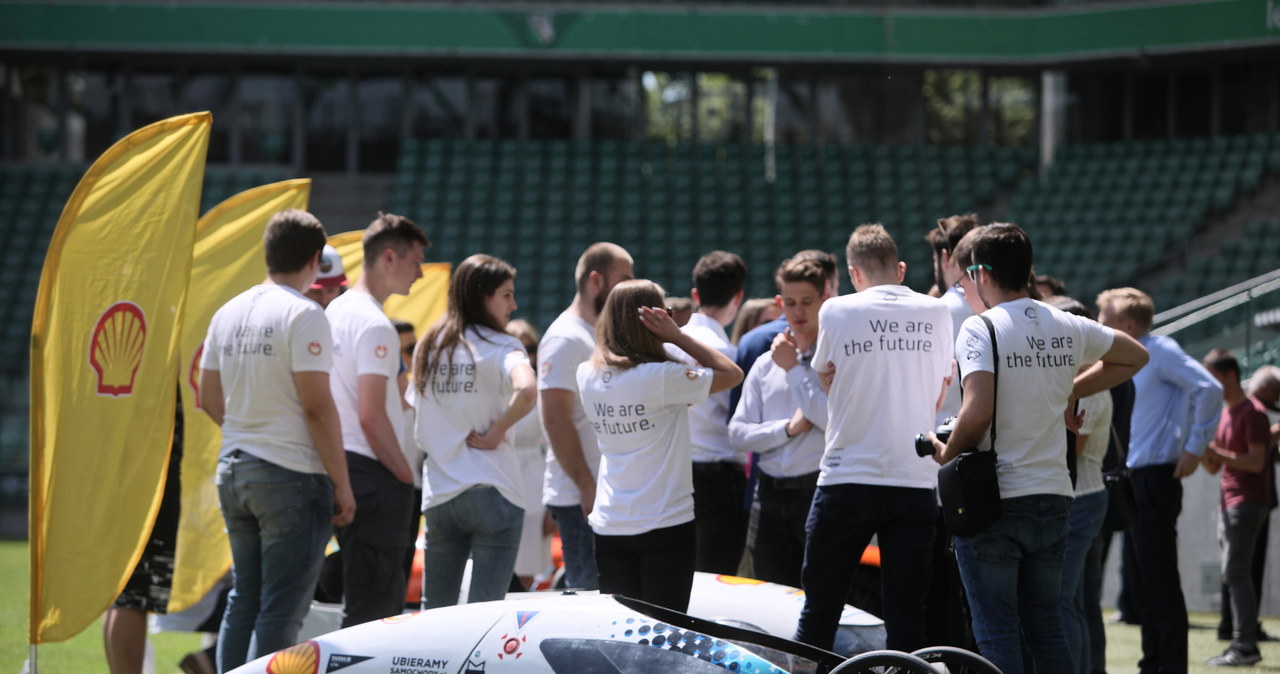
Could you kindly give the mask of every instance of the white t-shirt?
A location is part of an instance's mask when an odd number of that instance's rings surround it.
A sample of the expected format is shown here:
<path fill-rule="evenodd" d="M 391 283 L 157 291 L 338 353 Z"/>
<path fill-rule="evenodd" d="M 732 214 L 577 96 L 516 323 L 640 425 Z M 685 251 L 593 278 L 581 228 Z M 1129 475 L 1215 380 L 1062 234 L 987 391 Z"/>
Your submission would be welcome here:
<path fill-rule="evenodd" d="M 358 378 L 362 375 L 381 375 L 385 377 L 385 410 L 399 444 L 403 444 L 402 405 L 396 378 L 401 364 L 399 353 L 400 341 L 393 325 L 378 302 L 369 293 L 353 289 L 334 299 L 325 310 L 332 328 L 334 345 L 334 362 L 330 384 L 342 425 L 344 450 L 377 460 L 359 421 L 358 394 Z"/>
<path fill-rule="evenodd" d="M 1077 460 L 1077 478 L 1075 496 L 1082 496 L 1102 491 L 1106 488 L 1102 478 L 1102 465 L 1111 437 L 1111 424 L 1113 416 L 1113 402 L 1109 391 L 1105 391 L 1079 400 L 1079 409 L 1086 413 L 1079 434 L 1086 436 L 1087 443 Z"/>
<path fill-rule="evenodd" d="M 962 323 L 969 317 L 974 315 L 966 301 L 964 290 L 959 284 L 955 284 L 944 293 L 941 298 L 950 311 L 953 329 L 952 342 L 958 336 Z M 940 425 L 946 418 L 958 415 L 961 403 L 959 374 L 955 374 L 948 388 L 942 407 L 935 415 L 935 425 Z"/>
<path fill-rule="evenodd" d="M 518 365 L 529 365 L 527 352 L 517 338 L 477 325 L 465 331 L 465 344 L 454 349 L 451 367 L 447 357 L 426 379 L 426 388 L 415 396 L 416 417 L 415 436 L 426 455 L 424 466 L 423 509 L 440 505 L 476 485 L 492 485 L 509 502 L 523 509 L 525 503 L 520 462 L 509 430 L 503 442 L 494 450 L 475 449 L 466 445 L 466 437 L 473 431 L 484 433 L 508 409 L 513 391 L 510 374 Z"/>
<path fill-rule="evenodd" d="M 827 398 L 811 368 L 803 363 L 786 372 L 774 363 L 771 353 L 767 352 L 756 358 L 743 384 L 741 397 L 728 427 L 731 443 L 736 451 L 759 453 L 759 469 L 766 475 L 777 478 L 796 477 L 817 471 L 825 446 L 824 430 L 827 422 Z M 805 417 L 814 423 L 814 427 L 792 437 L 787 437 L 785 427 L 797 409 L 803 410 Z"/>
<path fill-rule="evenodd" d="M 538 390 L 561 389 L 574 393 L 572 420 L 580 441 L 584 458 L 594 477 L 599 475 L 600 456 L 595 435 L 582 407 L 576 376 L 578 366 L 590 358 L 595 348 L 595 328 L 573 313 L 565 311 L 549 326 L 539 345 Z M 581 496 L 575 483 L 564 471 L 556 459 L 553 451 L 547 451 L 543 492 L 543 504 L 555 506 L 580 505 Z M 547 445 L 550 450 L 551 444 L 548 437 Z"/>
<path fill-rule="evenodd" d="M 693 446 L 693 462 L 726 462 L 743 463 L 746 457 L 735 451 L 729 441 L 727 425 L 729 414 L 730 391 L 726 390 L 710 396 L 706 401 L 692 407 L 689 415 L 690 429 Z M 706 315 L 694 313 L 681 331 L 700 343 L 718 351 L 732 360 L 736 360 L 737 348 L 730 341 L 723 327 Z M 696 360 L 674 345 L 666 344 L 666 350 L 671 357 L 692 366 L 699 366 Z"/>
<path fill-rule="evenodd" d="M 1092 321 L 1060 311 L 1042 302 L 1024 298 L 997 305 L 983 313 L 994 323 L 1000 354 L 995 412 L 997 467 L 1002 499 L 1041 494 L 1072 496 L 1073 492 L 1066 464 L 1066 432 L 1063 416 L 1076 374 L 1083 363 L 1099 360 L 1110 348 L 1115 335 L 1112 330 Z M 975 371 L 994 372 L 988 328 L 978 315 L 966 319 L 956 343 L 956 353 L 962 379 Z M 984 433 L 980 447 L 987 448 L 990 443 L 989 433 Z"/>
<path fill-rule="evenodd" d="M 713 376 L 711 370 L 673 362 L 645 363 L 629 369 L 598 369 L 588 361 L 578 367 L 577 378 L 584 407 L 597 436 L 602 457 L 594 507 L 588 518 L 594 532 L 603 535 L 635 535 L 692 521 L 694 516 L 690 431 L 688 406 L 707 400 Z"/>
<path fill-rule="evenodd" d="M 829 362 L 835 365 L 835 376 L 828 394 L 829 419 L 818 485 L 854 483 L 916 488 L 935 488 L 937 464 L 919 457 L 914 450 L 914 435 L 933 430 L 936 403 L 952 359 L 950 312 L 940 299 L 929 297 L 898 285 L 883 285 L 826 301 L 819 312 L 819 335 L 812 363 L 816 372 L 827 372 Z"/>
<path fill-rule="evenodd" d="M 212 318 L 204 345 L 200 365 L 203 370 L 219 371 L 226 405 L 222 429 L 221 455 L 236 448 L 290 470 L 307 473 L 325 473 L 308 431 L 293 374 L 299 372 L 329 372 L 332 366 L 332 341 L 329 325 L 321 306 L 290 287 L 264 283 L 241 293 L 218 310 Z"/>

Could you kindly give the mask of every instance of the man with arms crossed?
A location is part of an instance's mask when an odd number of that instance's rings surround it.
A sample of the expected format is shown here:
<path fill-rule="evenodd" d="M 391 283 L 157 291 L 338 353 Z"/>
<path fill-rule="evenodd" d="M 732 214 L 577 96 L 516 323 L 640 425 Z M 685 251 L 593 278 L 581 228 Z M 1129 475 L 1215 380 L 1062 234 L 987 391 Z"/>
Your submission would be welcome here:
<path fill-rule="evenodd" d="M 950 312 L 941 300 L 916 293 L 901 284 L 906 269 L 889 234 L 878 223 L 855 228 L 846 247 L 848 270 L 857 293 L 826 301 L 819 314 L 819 332 L 813 362 L 829 397 L 826 443 L 816 491 L 808 521 L 802 583 L 806 597 L 795 639 L 830 650 L 854 568 L 873 535 L 877 534 L 883 563 L 882 591 L 888 648 L 909 652 L 926 646 L 924 608 L 934 532 L 936 467 L 918 457 L 913 442 L 915 434 L 929 432 L 946 385 L 952 357 Z"/>
<path fill-rule="evenodd" d="M 409 532 L 413 511 L 414 475 L 401 448 L 404 441 L 403 401 L 397 381 L 401 365 L 401 341 L 390 319 L 383 313 L 382 304 L 391 294 L 404 295 L 421 275 L 423 248 L 430 244 L 421 229 L 407 217 L 380 213 L 363 235 L 364 270 L 352 289 L 332 301 L 326 311 L 334 337 L 334 364 L 331 388 L 342 419 L 343 443 L 359 512 L 352 524 L 337 531 L 341 549 L 344 604 L 342 626 L 347 627 L 401 613 L 404 608 L 406 581 L 403 558 L 412 542 Z"/>
<path fill-rule="evenodd" d="M 1067 435 L 1063 417 L 1077 399 L 1104 391 L 1132 376 L 1146 361 L 1146 353 L 1134 340 L 1082 317 L 1071 315 L 1030 297 L 1028 281 L 1033 261 L 1031 240 L 1014 224 L 996 223 L 969 232 L 954 249 L 955 259 L 965 266 L 965 298 L 980 315 L 965 320 L 955 347 L 964 396 L 954 429 L 945 446 L 934 437 L 935 461 L 944 465 L 966 450 L 995 448 L 1001 513 L 994 523 L 974 535 L 954 537 L 956 557 L 970 605 L 974 634 L 982 654 L 1006 674 L 1022 674 L 1025 653 L 1030 653 L 1037 674 L 1065 674 L 1073 670 L 1060 611 L 1061 582 L 1073 490 L 1067 466 Z M 1097 363 L 1081 373 L 1080 366 L 1088 361 Z"/>
<path fill-rule="evenodd" d="M 783 262 L 774 276 L 778 289 L 776 301 L 787 319 L 788 329 L 776 337 L 771 352 L 758 357 L 742 387 L 743 395 L 729 425 L 730 442 L 737 451 L 758 453 L 759 479 L 755 493 L 748 538 L 756 578 L 795 587 L 800 586 L 805 542 L 805 525 L 817 484 L 819 464 L 825 445 L 824 433 L 827 423 L 827 398 L 810 364 L 818 334 L 818 311 L 828 297 L 825 271 L 817 260 L 792 258 Z"/>
<path fill-rule="evenodd" d="M 633 258 L 621 247 L 613 243 L 601 242 L 590 245 L 579 258 L 575 272 L 576 292 L 573 302 L 548 328 L 539 347 L 538 387 L 539 393 L 538 407 L 547 440 L 553 451 L 547 455 L 543 500 L 559 529 L 564 554 L 566 583 L 569 587 L 592 590 L 598 589 L 593 533 L 585 517 L 593 509 L 600 456 L 594 432 L 583 408 L 578 392 L 576 376 L 578 365 L 587 360 L 595 350 L 595 323 L 610 290 L 619 283 L 633 278 Z"/>
<path fill-rule="evenodd" d="M 276 214 L 267 224 L 264 240 L 268 279 L 229 301 L 212 318 L 202 351 L 199 404 L 223 432 L 216 481 L 233 557 L 234 585 L 218 637 L 218 670 L 225 672 L 258 657 L 293 645 L 313 592 L 333 526 L 343 526 L 352 521 L 356 508 L 341 447 L 339 419 L 329 388 L 332 354 L 330 329 L 320 306 L 302 294 L 315 279 L 326 234 L 320 222 L 310 214 L 293 208 Z"/>
<path fill-rule="evenodd" d="M 1186 355 L 1174 339 L 1150 334 L 1155 305 L 1147 294 L 1132 287 L 1103 291 L 1097 298 L 1099 322 L 1139 341 L 1150 353 L 1150 363 L 1133 377 L 1135 392 L 1127 460 L 1137 504 L 1135 526 L 1125 534 L 1126 547 L 1132 544 L 1139 570 L 1131 576 L 1141 601 L 1142 659 L 1138 662 L 1140 674 L 1187 672 L 1187 613 L 1178 570 L 1177 524 L 1182 502 L 1181 479 L 1193 473 L 1217 428 L 1223 394 L 1220 384 L 1197 362 Z"/>

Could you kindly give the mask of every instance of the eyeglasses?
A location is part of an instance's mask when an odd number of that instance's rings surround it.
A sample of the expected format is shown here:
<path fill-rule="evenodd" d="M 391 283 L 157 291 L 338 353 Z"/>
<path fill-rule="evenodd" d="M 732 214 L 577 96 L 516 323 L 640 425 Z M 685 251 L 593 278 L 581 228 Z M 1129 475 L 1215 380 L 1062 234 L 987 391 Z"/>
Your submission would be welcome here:
<path fill-rule="evenodd" d="M 970 280 L 976 283 L 978 282 L 978 276 L 977 271 L 980 269 L 985 269 L 989 272 L 993 270 L 992 266 L 985 264 L 973 264 L 965 268 L 965 270 Z"/>
<path fill-rule="evenodd" d="M 412 345 L 405 346 L 403 350 L 405 356 L 412 357 L 414 352 L 415 346 L 417 345 L 410 344 Z"/>

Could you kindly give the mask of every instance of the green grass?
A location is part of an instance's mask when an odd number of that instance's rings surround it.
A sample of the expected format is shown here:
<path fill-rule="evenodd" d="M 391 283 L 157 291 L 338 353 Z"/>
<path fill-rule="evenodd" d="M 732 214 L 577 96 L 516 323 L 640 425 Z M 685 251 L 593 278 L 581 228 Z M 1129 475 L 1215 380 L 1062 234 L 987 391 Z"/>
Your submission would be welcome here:
<path fill-rule="evenodd" d="M 27 657 L 28 571 L 28 555 L 26 541 L 0 541 L 0 602 L 0 674 L 15 674 Z M 106 671 L 101 636 L 101 621 L 98 620 L 79 635 L 65 642 L 42 645 L 39 651 L 41 671 L 56 674 L 66 673 L 87 674 Z M 1222 651 L 1227 644 L 1216 640 L 1217 616 L 1206 613 L 1191 613 L 1190 620 L 1192 628 L 1189 633 L 1189 674 L 1220 673 L 1224 670 L 1204 665 L 1205 659 Z M 1141 650 L 1139 627 L 1124 625 L 1108 625 L 1107 670 L 1113 674 L 1121 674 L 1136 671 Z M 156 674 L 171 674 L 178 671 L 176 663 L 186 653 L 200 648 L 200 636 L 188 633 L 164 633 L 150 636 L 155 649 Z M 1280 642 L 1260 644 L 1264 660 L 1257 666 L 1234 671 L 1257 672 L 1280 672 Z M 1263 619 L 1272 634 L 1280 633 L 1280 620 Z"/>
<path fill-rule="evenodd" d="M 1189 614 L 1190 629 L 1188 635 L 1188 674 L 1221 674 L 1225 672 L 1280 672 L 1280 641 L 1259 644 L 1263 659 L 1259 664 L 1248 668 L 1232 668 L 1212 667 L 1204 663 L 1207 658 L 1221 653 L 1229 643 L 1217 641 L 1218 614 L 1195 612 Z M 1122 674 L 1136 671 L 1141 652 L 1141 636 L 1140 627 L 1120 624 L 1108 624 L 1106 628 L 1108 641 L 1107 650 L 1107 671 L 1111 674 Z M 1280 633 L 1280 619 L 1263 617 L 1264 627 L 1272 634 Z"/>
<path fill-rule="evenodd" d="M 17 674 L 28 655 L 28 547 L 26 541 L 0 541 L 0 674 Z M 38 652 L 40 672 L 53 674 L 90 674 L 107 671 L 102 641 L 100 618 L 75 637 L 63 642 L 41 645 Z M 178 672 L 177 663 L 184 654 L 201 648 L 200 635 L 189 633 L 162 633 L 149 636 L 155 651 L 155 671 L 159 674 L 172 674 Z"/>

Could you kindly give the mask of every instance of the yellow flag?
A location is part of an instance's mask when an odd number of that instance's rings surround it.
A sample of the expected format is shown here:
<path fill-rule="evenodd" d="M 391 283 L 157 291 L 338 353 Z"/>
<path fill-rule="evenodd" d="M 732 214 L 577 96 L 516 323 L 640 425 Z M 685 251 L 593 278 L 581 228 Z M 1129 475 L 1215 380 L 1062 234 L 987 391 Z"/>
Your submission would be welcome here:
<path fill-rule="evenodd" d="M 198 221 L 190 285 L 193 289 L 182 326 L 181 347 L 183 370 L 184 442 L 182 463 L 181 510 L 172 591 L 168 606 L 170 612 L 185 610 L 201 599 L 230 568 L 230 552 L 214 480 L 221 439 L 219 427 L 200 408 L 198 384 L 200 354 L 209 323 L 218 308 L 243 291 L 263 281 L 266 275 L 262 239 L 266 224 L 273 214 L 289 208 L 307 209 L 311 180 L 299 179 L 265 185 L 242 192 L 215 206 Z"/>
<path fill-rule="evenodd" d="M 414 326 L 416 335 L 420 337 L 445 311 L 451 268 L 449 263 L 423 263 L 422 267 L 423 277 L 414 283 L 408 295 L 392 295 L 384 302 L 384 311 L 391 318 L 406 321 Z M 363 231 L 350 231 L 329 236 L 328 243 L 337 250 L 342 259 L 346 276 L 353 286 L 361 274 L 364 257 L 362 243 Z"/>
<path fill-rule="evenodd" d="M 30 644 L 68 640 L 94 621 L 117 597 L 140 557 L 161 500 L 173 428 L 179 365 L 179 327 L 186 299 L 211 116 L 207 111 L 173 118 L 140 129 L 115 144 L 91 166 L 67 202 L 52 239 L 42 274 L 33 318 L 31 355 L 30 570 Z"/>

